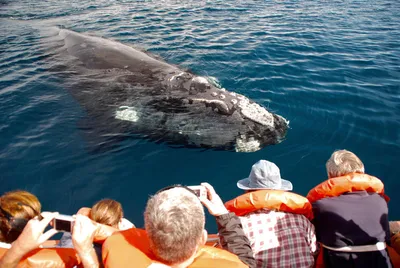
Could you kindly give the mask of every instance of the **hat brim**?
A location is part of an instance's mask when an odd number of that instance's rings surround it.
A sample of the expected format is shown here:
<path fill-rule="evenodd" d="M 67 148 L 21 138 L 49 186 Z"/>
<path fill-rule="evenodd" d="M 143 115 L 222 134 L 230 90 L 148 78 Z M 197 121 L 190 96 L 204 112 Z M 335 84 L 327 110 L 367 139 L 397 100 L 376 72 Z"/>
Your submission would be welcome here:
<path fill-rule="evenodd" d="M 272 188 L 262 187 L 264 186 L 256 187 L 251 187 L 249 186 L 250 182 L 251 181 L 247 178 L 240 180 L 237 182 L 237 186 L 239 189 L 246 190 L 256 190 L 269 189 L 280 190 L 291 191 L 293 188 L 293 186 L 291 182 L 287 180 L 281 179 L 282 185 L 281 183 L 281 187 L 277 188 L 273 187 Z"/>

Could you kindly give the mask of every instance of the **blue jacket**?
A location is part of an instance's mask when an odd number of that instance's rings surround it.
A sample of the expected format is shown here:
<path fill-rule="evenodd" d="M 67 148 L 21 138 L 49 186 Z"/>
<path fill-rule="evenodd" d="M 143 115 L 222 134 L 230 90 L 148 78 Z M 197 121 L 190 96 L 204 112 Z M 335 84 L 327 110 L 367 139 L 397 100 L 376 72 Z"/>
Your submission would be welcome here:
<path fill-rule="evenodd" d="M 314 223 L 316 230 L 317 240 L 325 245 L 336 248 L 347 246 L 370 245 L 382 242 L 390 243 L 390 234 L 388 218 L 388 209 L 387 204 L 383 197 L 375 193 L 367 193 L 365 190 L 356 192 L 343 194 L 337 197 L 324 198 L 313 203 Z M 387 250 L 356 253 L 350 253 L 334 251 L 324 248 L 324 262 L 327 267 L 338 267 L 342 268 L 353 267 L 392 267 Z"/>

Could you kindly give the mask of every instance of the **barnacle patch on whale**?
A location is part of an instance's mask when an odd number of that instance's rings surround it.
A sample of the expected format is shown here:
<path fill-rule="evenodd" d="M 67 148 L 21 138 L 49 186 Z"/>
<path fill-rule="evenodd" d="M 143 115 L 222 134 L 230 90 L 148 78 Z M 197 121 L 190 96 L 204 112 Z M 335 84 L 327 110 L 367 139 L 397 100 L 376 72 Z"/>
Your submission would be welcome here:
<path fill-rule="evenodd" d="M 137 122 L 139 120 L 139 116 L 137 111 L 133 108 L 135 107 L 125 106 L 119 106 L 115 113 L 115 118 L 121 120 L 133 122 Z"/>
<path fill-rule="evenodd" d="M 242 115 L 256 122 L 265 126 L 275 127 L 274 126 L 274 118 L 272 114 L 270 113 L 264 108 L 256 103 L 252 102 L 251 103 L 248 99 L 244 97 L 244 98 L 240 100 L 238 106 L 240 107 Z"/>
<path fill-rule="evenodd" d="M 237 137 L 235 147 L 235 151 L 238 152 L 253 152 L 257 151 L 261 149 L 261 146 L 260 141 L 256 140 L 253 138 L 251 138 L 247 139 L 247 138 L 243 136 L 241 137 Z"/>

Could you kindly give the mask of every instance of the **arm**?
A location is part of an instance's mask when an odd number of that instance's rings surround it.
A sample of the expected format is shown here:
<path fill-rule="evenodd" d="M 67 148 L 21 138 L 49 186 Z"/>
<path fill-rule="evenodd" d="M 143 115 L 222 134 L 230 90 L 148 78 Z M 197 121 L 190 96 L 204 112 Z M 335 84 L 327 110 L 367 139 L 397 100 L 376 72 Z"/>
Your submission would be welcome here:
<path fill-rule="evenodd" d="M 88 268 L 95 268 L 99 267 L 98 259 L 95 251 L 93 247 L 93 242 L 95 234 L 97 230 L 97 226 L 87 217 L 79 214 L 76 217 L 73 228 L 72 239 L 75 249 L 79 256 L 83 265 L 83 267 Z"/>
<path fill-rule="evenodd" d="M 120 231 L 116 228 L 102 224 L 92 221 L 92 223 L 96 226 L 96 230 L 94 238 L 94 242 L 100 244 L 101 244 L 110 236 L 116 232 Z"/>
<path fill-rule="evenodd" d="M 308 225 L 306 229 L 307 234 L 307 242 L 310 248 L 310 251 L 312 255 L 313 255 L 315 259 L 318 257 L 319 251 L 319 245 L 317 242 L 316 236 L 315 229 L 314 225 L 310 222 L 308 221 L 309 224 Z"/>
<path fill-rule="evenodd" d="M 12 268 L 17 267 L 17 266 L 19 262 L 27 252 L 22 248 L 19 246 L 13 245 L 3 256 L 0 261 L 0 267 L 3 268 Z"/>
<path fill-rule="evenodd" d="M 217 222 L 218 228 L 218 232 L 220 237 L 221 243 L 221 247 L 233 253 L 239 257 L 242 261 L 250 267 L 256 267 L 256 262 L 254 258 L 253 252 L 248 238 L 244 233 L 240 219 L 233 213 L 227 213 L 215 217 Z"/>
<path fill-rule="evenodd" d="M 221 240 L 222 247 L 227 250 L 238 256 L 241 261 L 246 264 L 250 267 L 256 267 L 256 262 L 254 258 L 252 249 L 249 240 L 244 233 L 240 220 L 234 213 L 229 213 L 222 201 L 211 185 L 207 183 L 200 184 L 207 189 L 207 198 L 201 198 L 200 200 L 208 209 L 211 215 L 215 216 L 217 222 L 219 235 Z"/>
<path fill-rule="evenodd" d="M 10 249 L 4 254 L 0 261 L 0 268 L 12 268 L 16 267 L 21 259 L 28 253 L 33 250 L 37 248 L 55 234 L 58 232 L 53 229 L 43 233 L 47 226 L 57 213 L 53 213 L 43 212 L 42 214 L 43 218 L 40 222 L 38 219 L 31 219 L 27 224 L 18 238 L 12 245 Z"/>
<path fill-rule="evenodd" d="M 113 227 L 98 223 L 94 221 L 91 222 L 96 225 L 96 230 L 94 238 L 94 242 L 97 243 L 101 244 L 110 236 L 115 232 L 119 231 L 118 229 Z M 87 217 L 90 219 L 91 208 L 86 207 L 82 207 L 82 208 L 78 210 L 77 214 L 79 214 Z"/>

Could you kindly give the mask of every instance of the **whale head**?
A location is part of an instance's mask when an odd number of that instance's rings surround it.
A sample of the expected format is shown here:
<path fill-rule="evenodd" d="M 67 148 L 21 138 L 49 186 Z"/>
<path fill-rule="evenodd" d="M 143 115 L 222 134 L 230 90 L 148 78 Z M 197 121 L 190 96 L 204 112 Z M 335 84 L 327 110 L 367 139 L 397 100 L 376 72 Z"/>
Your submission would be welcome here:
<path fill-rule="evenodd" d="M 220 87 L 210 79 L 185 72 L 181 72 L 170 76 L 167 80 L 167 85 L 169 94 L 167 103 L 175 103 L 171 106 L 178 107 L 178 112 L 175 111 L 174 116 L 166 120 L 167 128 L 174 131 L 176 135 L 181 136 L 186 142 L 186 144 L 198 147 L 207 147 L 234 150 L 238 152 L 253 152 L 259 150 L 268 145 L 280 143 L 284 138 L 287 131 L 289 122 L 281 116 L 270 112 L 265 108 L 246 97 L 240 94 L 228 91 Z"/>

